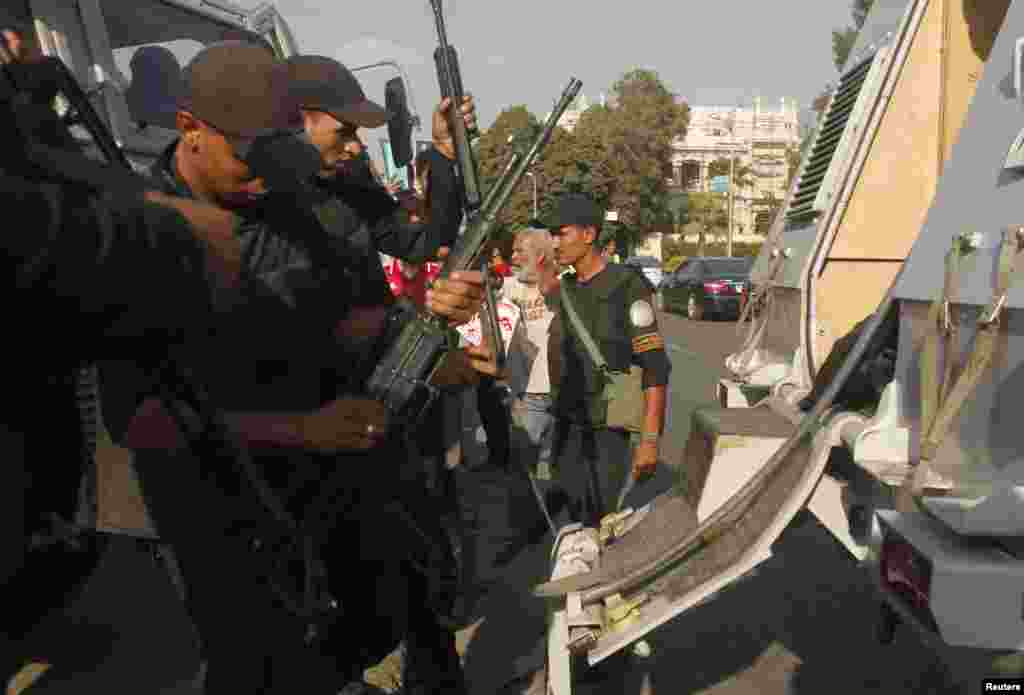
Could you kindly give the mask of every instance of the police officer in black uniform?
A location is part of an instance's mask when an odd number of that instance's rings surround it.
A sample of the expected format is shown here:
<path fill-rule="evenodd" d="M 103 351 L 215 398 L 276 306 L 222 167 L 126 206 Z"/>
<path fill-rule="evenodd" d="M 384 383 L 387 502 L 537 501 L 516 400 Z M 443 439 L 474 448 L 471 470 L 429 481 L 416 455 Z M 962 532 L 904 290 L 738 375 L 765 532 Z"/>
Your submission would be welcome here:
<path fill-rule="evenodd" d="M 560 371 L 555 409 L 559 421 L 556 439 L 558 477 L 570 500 L 570 513 L 574 520 L 595 526 L 612 508 L 631 466 L 635 479 L 652 473 L 657 462 L 659 439 L 662 431 L 668 379 L 671 368 L 658 327 L 649 283 L 635 270 L 606 262 L 597 243 L 604 216 L 599 207 L 585 194 L 567 194 L 558 200 L 553 218 L 549 221 L 557 262 L 576 271 L 562 277 L 562 287 L 590 335 L 595 340 L 612 371 L 628 371 L 633 364 L 643 368 L 643 425 L 631 454 L 630 434 L 606 427 L 606 405 L 600 397 L 605 382 L 568 317 L 563 301 L 560 311 L 561 340 Z"/>
<path fill-rule="evenodd" d="M 400 457 L 389 457 L 387 466 L 347 466 L 335 453 L 383 445 L 384 414 L 378 401 L 356 397 L 337 398 L 320 408 L 334 393 L 324 393 L 324 374 L 345 361 L 336 328 L 348 317 L 352 296 L 359 296 L 359 270 L 345 232 L 353 217 L 344 210 L 328 225 L 311 210 L 308 200 L 260 179 L 248 163 L 278 139 L 269 136 L 296 123 L 286 67 L 262 48 L 236 41 L 204 48 L 184 70 L 184 91 L 176 121 L 182 135 L 157 163 L 152 174 L 166 191 L 214 202 L 238 212 L 245 272 L 266 281 L 276 297 L 291 303 L 299 320 L 284 328 L 262 320 L 262 302 L 251 299 L 225 315 L 210 341 L 190 354 L 190 364 L 215 401 L 226 410 L 235 434 L 254 448 L 254 460 L 277 489 L 289 488 L 293 471 L 331 471 L 345 465 L 346 481 L 337 491 L 339 507 L 382 488 L 397 496 L 403 488 Z M 236 528 L 252 512 L 250 501 L 227 495 L 209 483 L 207 467 L 217 464 L 198 460 L 168 433 L 165 415 L 146 389 L 131 389 L 132 379 L 121 368 L 104 369 L 105 418 L 113 436 L 133 449 L 143 492 L 161 535 L 174 546 L 186 581 L 190 613 L 199 630 L 208 664 L 207 693 L 334 691 L 360 664 L 354 654 L 352 663 L 304 648 L 301 622 L 273 601 L 249 561 L 249 547 Z M 429 305 L 436 312 L 456 322 L 467 321 L 480 307 L 480 273 L 463 273 L 435 285 Z M 405 530 L 382 523 L 378 529 L 384 545 Z M 360 596 L 339 596 L 343 604 L 360 602 Z M 297 180 L 306 175 L 297 168 L 290 172 Z"/>
<path fill-rule="evenodd" d="M 0 102 L 0 207 L 9 222 L 0 244 L 5 275 L 11 282 L 5 307 L 10 337 L 6 344 L 5 398 L 0 409 L 0 447 L 4 462 L 0 493 L 0 681 L 4 684 L 28 655 L 20 652 L 22 638 L 46 612 L 59 611 L 94 566 L 102 545 L 72 532 L 85 461 L 83 435 L 72 378 L 78 366 L 105 355 L 159 353 L 203 327 L 225 289 L 238 289 L 239 242 L 233 236 L 236 216 L 206 204 L 172 198 L 138 185 L 98 194 L 77 186 L 50 182 L 45 171 L 23 171 L 16 154 L 25 143 L 10 140 L 19 136 L 9 101 Z M 30 66 L 41 55 L 34 41 L 29 16 L 0 17 L 0 33 L 11 57 Z"/>
<path fill-rule="evenodd" d="M 393 300 L 378 254 L 383 253 L 416 264 L 435 257 L 440 248 L 454 245 L 462 217 L 462 203 L 455 171 L 455 155 L 446 115 L 451 103 L 444 99 L 432 116 L 433 145 L 419 156 L 428 177 L 425 213 L 416 223 L 371 175 L 364 146 L 357 136 L 358 129 L 384 126 L 388 115 L 382 107 L 367 99 L 356 77 L 341 63 L 323 56 L 305 55 L 288 58 L 293 91 L 302 109 L 304 129 L 308 140 L 318 149 L 322 162 L 314 184 L 357 213 L 362 223 L 348 237 L 361 255 L 364 281 L 352 311 L 361 327 L 371 324 Z M 407 693 L 421 693 L 447 682 L 443 692 L 457 692 L 462 683 L 452 630 L 440 625 L 425 602 L 410 600 L 406 616 L 394 603 L 395 594 L 419 594 L 423 579 L 392 549 L 376 541 L 372 530 L 382 514 L 367 504 L 350 512 L 351 523 L 333 532 L 329 552 L 340 561 L 359 545 L 358 556 L 377 571 L 345 576 L 350 593 L 366 597 L 353 611 L 365 610 L 358 638 L 364 643 L 380 641 L 372 658 L 383 656 L 403 636 L 405 640 L 403 685 Z M 443 451 L 440 401 L 411 441 L 408 456 L 438 457 Z M 422 508 L 427 516 L 451 518 L 454 505 L 441 486 L 431 495 L 418 495 L 406 503 Z M 462 111 L 468 129 L 476 125 L 471 98 L 467 96 Z M 381 449 L 366 455 L 379 462 L 395 452 Z M 360 385 L 366 375 L 353 370 Z M 350 336 L 358 331 L 353 320 Z M 437 470 L 427 477 L 437 481 Z M 449 528 L 450 536 L 457 536 L 454 528 Z"/>

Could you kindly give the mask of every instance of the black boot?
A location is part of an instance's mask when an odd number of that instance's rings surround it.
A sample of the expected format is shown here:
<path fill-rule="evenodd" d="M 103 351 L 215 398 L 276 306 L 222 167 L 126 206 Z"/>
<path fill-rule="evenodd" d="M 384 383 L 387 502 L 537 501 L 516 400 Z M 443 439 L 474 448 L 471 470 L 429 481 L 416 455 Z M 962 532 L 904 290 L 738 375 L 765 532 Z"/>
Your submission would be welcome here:
<path fill-rule="evenodd" d="M 463 672 L 461 662 L 455 648 L 454 634 L 439 629 L 432 645 L 423 644 L 420 637 L 410 637 L 407 645 L 403 667 L 401 695 L 466 695 L 468 691 Z"/>

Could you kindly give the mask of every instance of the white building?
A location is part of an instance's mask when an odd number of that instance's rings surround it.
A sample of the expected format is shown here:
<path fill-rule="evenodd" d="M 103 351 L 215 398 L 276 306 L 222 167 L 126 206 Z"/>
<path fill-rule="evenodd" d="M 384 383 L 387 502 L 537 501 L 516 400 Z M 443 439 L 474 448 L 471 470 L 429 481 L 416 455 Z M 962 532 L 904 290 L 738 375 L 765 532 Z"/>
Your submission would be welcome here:
<path fill-rule="evenodd" d="M 795 100 L 782 98 L 776 108 L 769 107 L 756 97 L 751 107 L 691 106 L 687 137 L 674 141 L 672 161 L 673 184 L 689 191 L 708 191 L 710 182 L 708 168 L 713 161 L 736 156 L 738 161 L 751 168 L 752 185 L 735 191 L 734 228 L 736 236 L 747 236 L 753 232 L 757 213 L 766 214 L 766 208 L 760 202 L 768 192 L 780 201 L 785 197 L 788 174 L 786 149 L 799 147 L 800 135 L 798 106 Z"/>

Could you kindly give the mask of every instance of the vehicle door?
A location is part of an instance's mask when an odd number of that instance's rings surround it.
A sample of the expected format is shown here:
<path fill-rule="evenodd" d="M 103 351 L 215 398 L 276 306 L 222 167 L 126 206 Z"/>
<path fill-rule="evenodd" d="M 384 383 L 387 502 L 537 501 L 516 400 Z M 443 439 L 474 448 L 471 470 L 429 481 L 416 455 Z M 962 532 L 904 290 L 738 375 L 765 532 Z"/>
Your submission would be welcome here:
<path fill-rule="evenodd" d="M 33 0 L 33 9 L 44 50 L 65 60 L 72 68 L 134 166 L 141 169 L 152 163 L 177 137 L 175 119 L 182 67 L 207 45 L 247 35 L 263 37 L 281 55 L 296 48 L 286 24 L 270 6 L 254 12 L 222 0 L 194 5 L 180 0 L 73 0 Z"/>
<path fill-rule="evenodd" d="M 704 282 L 708 272 L 707 264 L 702 259 L 694 262 L 694 267 L 692 272 L 687 278 L 687 283 L 685 301 L 685 306 L 688 313 L 694 313 L 691 309 L 691 304 L 702 309 L 704 301 Z"/>
<path fill-rule="evenodd" d="M 683 262 L 674 272 L 667 277 L 663 284 L 662 294 L 665 309 L 669 311 L 675 310 L 685 305 L 685 301 L 680 299 L 680 295 L 683 291 L 686 277 L 692 272 L 694 261 L 690 260 Z"/>

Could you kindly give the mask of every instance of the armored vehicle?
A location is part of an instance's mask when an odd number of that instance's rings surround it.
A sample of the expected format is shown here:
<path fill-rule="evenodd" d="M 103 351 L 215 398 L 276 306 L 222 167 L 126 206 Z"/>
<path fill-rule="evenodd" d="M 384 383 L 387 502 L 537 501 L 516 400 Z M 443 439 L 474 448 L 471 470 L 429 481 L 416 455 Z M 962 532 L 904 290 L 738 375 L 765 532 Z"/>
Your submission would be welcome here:
<path fill-rule="evenodd" d="M 549 691 L 570 693 L 572 653 L 595 665 L 749 573 L 771 555 L 771 546 L 800 509 L 808 507 L 866 567 L 882 598 L 880 636 L 887 639 L 897 621 L 913 625 L 939 645 L 1016 652 L 1024 636 L 1018 603 L 1021 571 L 1021 472 L 1012 430 L 1017 308 L 1016 267 L 1024 239 L 1014 193 L 1021 176 L 1022 74 L 1024 7 L 1006 2 L 888 2 L 876 1 L 752 278 L 768 301 L 762 322 L 755 319 L 747 342 L 727 363 L 738 379 L 720 389 L 722 407 L 697 410 L 676 487 L 642 507 L 607 516 L 599 529 L 564 528 L 553 554 L 553 579 L 535 590 L 555 604 L 549 636 Z M 849 389 L 891 344 L 896 363 L 875 382 L 876 398 L 850 398 Z M 868 315 L 846 340 L 837 340 Z"/>

